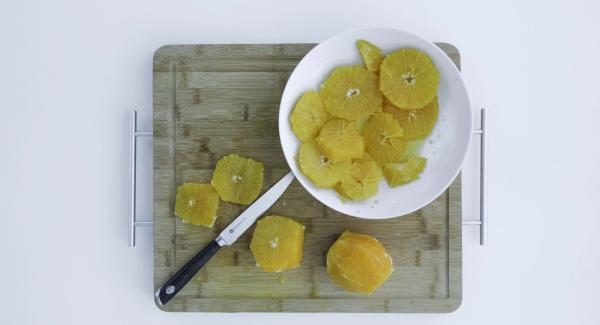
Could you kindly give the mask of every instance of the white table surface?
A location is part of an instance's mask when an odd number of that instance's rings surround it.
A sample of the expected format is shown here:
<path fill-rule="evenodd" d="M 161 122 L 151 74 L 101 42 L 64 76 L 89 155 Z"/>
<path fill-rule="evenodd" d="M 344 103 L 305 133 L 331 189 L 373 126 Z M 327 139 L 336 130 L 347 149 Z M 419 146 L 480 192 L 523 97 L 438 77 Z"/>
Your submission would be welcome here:
<path fill-rule="evenodd" d="M 1 264 L 0 324 L 224 324 L 293 324 L 346 322 L 353 325 L 376 321 L 383 324 L 599 324 L 600 210 L 600 147 L 599 140 L 600 96 L 598 77 L 600 73 L 600 5 L 593 1 L 497 1 L 496 5 L 476 1 L 380 1 L 377 7 L 366 1 L 87 1 L 1 1 L 0 6 L 0 107 L 2 114 L 0 133 L 0 240 Z M 127 248 L 128 140 L 128 110 L 139 108 L 143 127 L 150 127 L 152 54 L 160 45 L 176 43 L 252 43 L 317 42 L 342 31 L 359 26 L 390 26 L 414 32 L 426 38 L 455 44 L 461 50 L 464 74 L 474 106 L 489 108 L 489 245 L 480 248 L 476 228 L 464 228 L 463 251 L 463 304 L 452 314 L 373 315 L 365 314 L 180 314 L 160 312 L 153 304 L 151 229 L 141 230 L 137 248 Z M 142 139 L 140 215 L 151 217 L 150 166 L 150 143 Z M 465 166 L 465 214 L 477 212 L 476 149 Z"/>

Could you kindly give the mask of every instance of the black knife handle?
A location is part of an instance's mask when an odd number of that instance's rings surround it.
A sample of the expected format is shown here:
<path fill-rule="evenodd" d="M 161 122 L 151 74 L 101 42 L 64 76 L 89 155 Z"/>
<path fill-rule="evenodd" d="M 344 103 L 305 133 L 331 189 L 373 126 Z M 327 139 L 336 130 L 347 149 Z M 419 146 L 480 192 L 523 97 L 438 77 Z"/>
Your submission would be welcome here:
<path fill-rule="evenodd" d="M 159 305 L 164 305 L 168 303 L 170 299 L 174 297 L 194 276 L 218 251 L 221 247 L 217 242 L 213 240 L 189 261 L 178 271 L 162 286 L 158 289 L 155 295 L 156 300 Z"/>

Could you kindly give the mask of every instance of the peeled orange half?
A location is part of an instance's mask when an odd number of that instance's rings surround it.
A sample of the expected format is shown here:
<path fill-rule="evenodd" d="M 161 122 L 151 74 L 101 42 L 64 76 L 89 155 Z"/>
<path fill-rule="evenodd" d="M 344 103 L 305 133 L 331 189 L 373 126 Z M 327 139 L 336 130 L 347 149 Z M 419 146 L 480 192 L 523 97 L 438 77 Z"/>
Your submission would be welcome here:
<path fill-rule="evenodd" d="M 392 259 L 383 246 L 377 239 L 367 235 L 345 231 L 332 246 L 329 250 L 327 256 L 327 273 L 334 283 L 346 290 L 353 292 L 365 294 L 371 294 L 381 286 L 389 277 L 393 271 L 393 266 Z"/>

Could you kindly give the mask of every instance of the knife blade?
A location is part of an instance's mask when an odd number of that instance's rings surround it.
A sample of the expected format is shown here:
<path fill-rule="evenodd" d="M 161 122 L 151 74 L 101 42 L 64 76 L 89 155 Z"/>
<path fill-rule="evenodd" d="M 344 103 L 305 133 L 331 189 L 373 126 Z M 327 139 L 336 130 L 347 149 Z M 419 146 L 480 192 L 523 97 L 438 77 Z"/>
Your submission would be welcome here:
<path fill-rule="evenodd" d="M 289 172 L 250 206 L 223 230 L 216 239 L 212 241 L 198 253 L 156 291 L 155 296 L 157 304 L 161 306 L 169 302 L 218 251 L 222 247 L 231 245 L 270 207 L 279 199 L 293 180 L 294 176 L 292 172 Z"/>

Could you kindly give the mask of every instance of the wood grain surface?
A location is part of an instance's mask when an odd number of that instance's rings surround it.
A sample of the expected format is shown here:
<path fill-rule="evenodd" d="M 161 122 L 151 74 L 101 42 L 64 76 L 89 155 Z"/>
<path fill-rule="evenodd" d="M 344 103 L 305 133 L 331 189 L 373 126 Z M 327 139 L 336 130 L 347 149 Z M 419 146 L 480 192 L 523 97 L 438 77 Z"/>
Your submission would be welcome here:
<path fill-rule="evenodd" d="M 343 215 L 328 208 L 312 197 L 295 181 L 267 213 L 292 217 L 306 226 L 304 256 L 300 268 L 278 274 L 260 272 L 248 247 L 254 227 L 250 228 L 233 246 L 222 249 L 169 304 L 160 308 L 167 311 L 240 312 L 448 312 L 456 309 L 461 303 L 461 191 L 460 175 L 446 192 L 429 205 L 410 215 L 384 220 L 364 220 Z M 176 187 L 183 182 L 209 182 L 217 160 L 223 155 L 235 153 L 261 161 L 266 166 L 263 192 L 289 171 L 278 140 L 277 122 L 279 102 L 288 76 L 301 59 L 315 44 L 278 44 L 274 45 L 171 45 L 162 47 L 155 52 L 153 69 L 154 193 L 154 260 L 155 288 L 159 287 L 190 258 L 216 236 L 231 221 L 244 210 L 244 206 L 221 201 L 215 226 L 211 229 L 185 224 L 173 215 Z M 395 270 L 388 281 L 370 297 L 349 293 L 337 287 L 326 275 L 325 255 L 330 246 L 345 229 L 372 235 L 380 240 L 393 258 Z M 450 44 L 437 43 L 456 64 L 460 66 L 458 50 Z"/>

